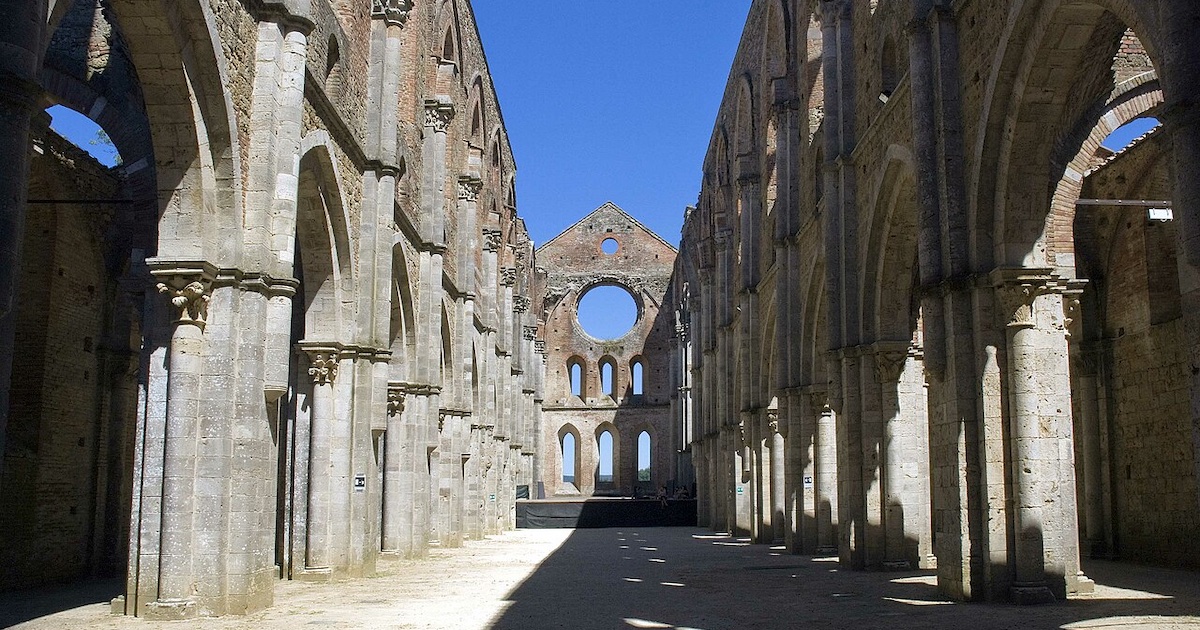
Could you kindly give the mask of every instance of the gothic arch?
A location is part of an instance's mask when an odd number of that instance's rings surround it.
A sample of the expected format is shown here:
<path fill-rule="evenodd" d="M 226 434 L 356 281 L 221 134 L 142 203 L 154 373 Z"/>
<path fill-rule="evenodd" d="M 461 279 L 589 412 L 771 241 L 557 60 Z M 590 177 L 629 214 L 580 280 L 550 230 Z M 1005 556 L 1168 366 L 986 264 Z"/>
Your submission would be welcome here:
<path fill-rule="evenodd" d="M 242 240 L 222 237 L 230 233 L 241 234 L 243 223 L 241 186 L 242 160 L 233 105 L 229 91 L 228 62 L 218 41 L 220 30 L 208 3 L 197 0 L 179 0 L 165 13 L 157 0 L 111 0 L 108 4 L 113 23 L 120 26 L 141 86 L 152 138 L 159 194 L 158 256 L 170 258 L 209 259 L 220 264 L 233 264 L 240 254 Z"/>
<path fill-rule="evenodd" d="M 1121 0 L 1048 0 L 1044 2 L 1024 1 L 1012 9 L 991 75 L 987 77 L 984 105 L 976 146 L 975 172 L 969 175 L 968 195 L 975 208 L 968 220 L 975 243 L 974 254 L 978 266 L 1045 266 L 1051 262 L 1047 247 L 1046 220 L 1051 208 L 1050 190 L 1066 175 L 1068 163 L 1079 147 L 1065 150 L 1055 145 L 1090 115 L 1087 109 L 1097 99 L 1106 97 L 1113 87 L 1106 75 L 1124 30 L 1131 29 L 1139 36 L 1155 66 L 1161 68 L 1151 13 L 1155 8 Z M 1067 83 L 1055 84 L 1063 76 L 1056 72 L 1037 72 L 1052 60 L 1056 67 L 1076 68 Z M 1075 34 L 1082 24 L 1091 29 L 1086 39 L 1060 37 L 1070 24 Z"/>
<path fill-rule="evenodd" d="M 295 231 L 295 251 L 291 252 L 302 286 L 306 338 L 322 341 L 348 339 L 353 327 L 353 313 L 347 311 L 354 285 L 348 229 L 350 223 L 339 177 L 326 144 L 314 144 L 302 154 L 300 162 Z M 317 139 L 310 136 L 305 141 Z"/>
<path fill-rule="evenodd" d="M 863 313 L 864 339 L 902 341 L 911 338 L 915 322 L 909 322 L 912 281 L 918 254 L 917 240 L 918 226 L 915 165 L 913 156 L 908 147 L 892 144 L 888 149 L 885 164 L 877 173 L 873 188 L 871 228 L 866 252 L 874 253 L 876 258 L 864 261 L 862 287 L 876 287 L 875 293 L 864 293 Z"/>

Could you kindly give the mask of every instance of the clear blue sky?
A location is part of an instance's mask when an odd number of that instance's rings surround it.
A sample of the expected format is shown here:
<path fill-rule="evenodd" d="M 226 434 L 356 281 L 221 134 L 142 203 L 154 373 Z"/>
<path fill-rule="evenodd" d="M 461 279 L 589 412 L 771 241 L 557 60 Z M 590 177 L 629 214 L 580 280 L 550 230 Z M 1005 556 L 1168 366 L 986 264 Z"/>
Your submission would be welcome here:
<path fill-rule="evenodd" d="M 518 213 L 525 218 L 535 244 L 542 244 L 603 203 L 612 200 L 672 244 L 678 243 L 684 207 L 695 204 L 700 185 L 702 162 L 751 0 L 620 0 L 607 2 L 570 0 L 472 0 L 473 6 L 517 164 Z"/>

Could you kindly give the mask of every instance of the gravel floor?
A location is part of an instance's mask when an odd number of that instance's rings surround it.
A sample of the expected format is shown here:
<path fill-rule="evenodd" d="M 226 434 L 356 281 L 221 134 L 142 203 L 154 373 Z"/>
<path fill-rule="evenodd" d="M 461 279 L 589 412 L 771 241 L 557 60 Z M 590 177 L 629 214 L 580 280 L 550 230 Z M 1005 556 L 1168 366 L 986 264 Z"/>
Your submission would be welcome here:
<path fill-rule="evenodd" d="M 54 590 L 0 595 L 0 626 L 27 629 L 147 629 L 151 628 L 226 629 L 374 628 L 463 630 L 492 628 L 509 630 L 658 628 L 721 630 L 756 628 L 954 629 L 1121 628 L 1182 628 L 1200 630 L 1200 574 L 1101 562 L 1088 563 L 1084 569 L 1098 584 L 1096 594 L 1053 605 L 1029 607 L 1001 604 L 953 604 L 940 599 L 929 572 L 882 573 L 842 571 L 833 560 L 786 555 L 777 550 L 691 528 L 658 529 L 520 530 L 455 549 L 434 550 L 428 560 L 382 562 L 380 577 L 326 585 L 282 581 L 276 588 L 276 606 L 251 616 L 158 624 L 108 614 L 107 600 L 120 591 L 120 582 L 98 582 Z"/>

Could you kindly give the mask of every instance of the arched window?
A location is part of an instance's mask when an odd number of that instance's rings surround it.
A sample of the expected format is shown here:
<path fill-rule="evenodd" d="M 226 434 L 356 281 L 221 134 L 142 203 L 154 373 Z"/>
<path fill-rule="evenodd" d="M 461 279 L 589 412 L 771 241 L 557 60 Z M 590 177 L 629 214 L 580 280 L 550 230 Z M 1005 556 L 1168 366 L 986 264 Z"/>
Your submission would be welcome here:
<path fill-rule="evenodd" d="M 601 384 L 601 391 L 606 395 L 616 400 L 617 396 L 616 381 L 616 362 L 610 357 L 606 357 L 600 360 Z"/>
<path fill-rule="evenodd" d="M 598 484 L 610 483 L 614 482 L 613 467 L 614 460 L 613 449 L 614 440 L 611 431 L 606 430 L 601 432 L 598 441 L 599 456 L 597 476 Z"/>
<path fill-rule="evenodd" d="M 639 434 L 637 443 L 638 447 L 637 462 L 637 478 L 639 483 L 652 483 L 653 481 L 651 470 L 652 463 L 651 454 L 652 441 L 649 433 L 644 431 Z"/>
<path fill-rule="evenodd" d="M 642 359 L 638 358 L 633 361 L 631 367 L 632 393 L 636 397 L 644 394 L 644 368 Z"/>
<path fill-rule="evenodd" d="M 582 398 L 584 396 L 583 379 L 583 366 L 581 361 L 577 359 L 573 359 L 568 362 L 569 379 L 571 395 Z"/>
<path fill-rule="evenodd" d="M 568 483 L 575 483 L 577 441 L 574 435 L 568 432 L 563 435 L 561 448 L 562 464 L 562 481 Z"/>

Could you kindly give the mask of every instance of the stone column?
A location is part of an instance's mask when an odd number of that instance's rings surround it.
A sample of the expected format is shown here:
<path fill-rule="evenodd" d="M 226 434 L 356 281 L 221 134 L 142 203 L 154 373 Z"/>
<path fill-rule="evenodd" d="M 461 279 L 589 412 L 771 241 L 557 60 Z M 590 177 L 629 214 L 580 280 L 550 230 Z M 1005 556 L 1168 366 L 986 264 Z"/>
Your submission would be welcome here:
<path fill-rule="evenodd" d="M 25 220 L 31 150 L 30 135 L 31 119 L 39 109 L 42 92 L 35 77 L 41 65 L 40 57 L 46 21 L 46 1 L 17 0 L 3 3 L 5 19 L 0 21 L 0 81 L 5 87 L 0 93 L 0 146 L 7 147 L 4 169 L 0 169 L 0 477 L 2 477 L 10 396 L 13 357 L 15 353 L 15 316 L 18 280 L 21 267 L 21 252 Z"/>
<path fill-rule="evenodd" d="M 159 278 L 158 291 L 169 296 L 173 309 L 167 392 L 165 443 L 162 473 L 163 483 L 157 599 L 146 606 L 147 617 L 163 619 L 183 619 L 197 616 L 200 608 L 194 597 L 193 547 L 201 542 L 194 535 L 196 512 L 194 501 L 200 413 L 205 346 L 204 333 L 213 271 L 169 269 L 155 275 Z"/>
<path fill-rule="evenodd" d="M 778 410 L 767 410 L 767 427 L 771 442 L 770 451 L 770 469 L 771 473 L 770 494 L 771 521 L 773 538 L 771 544 L 783 544 L 787 524 L 785 502 L 785 481 L 787 474 L 785 459 L 787 426 L 781 424 Z"/>
<path fill-rule="evenodd" d="M 828 401 L 827 392 L 815 388 L 809 394 L 811 407 L 816 415 L 814 471 L 815 475 L 814 510 L 815 514 L 816 546 L 815 553 L 825 555 L 838 553 L 838 508 L 837 417 Z"/>
<path fill-rule="evenodd" d="M 1007 344 L 1007 406 L 1014 505 L 1012 515 L 1015 532 L 1011 596 L 1017 603 L 1039 603 L 1062 599 L 1081 582 L 1088 582 L 1078 570 L 1075 491 L 1068 353 L 1064 328 L 1061 296 L 1049 269 L 1002 269 L 992 273 L 1000 316 L 1006 320 Z"/>
<path fill-rule="evenodd" d="M 403 456 L 405 444 L 404 428 L 402 424 L 406 393 L 402 384 L 397 382 L 389 382 L 387 394 L 387 427 L 385 433 L 383 486 L 381 551 L 387 554 L 400 555 L 406 547 L 404 522 L 406 513 L 405 494 L 402 489 L 404 480 L 403 469 L 404 465 Z"/>
<path fill-rule="evenodd" d="M 921 518 L 926 512 L 921 505 L 928 500 L 920 496 L 920 488 L 912 488 L 917 482 L 920 459 L 927 457 L 927 440 L 921 438 L 925 425 L 922 418 L 914 417 L 919 410 L 905 408 L 901 398 L 901 380 L 910 358 L 908 342 L 875 344 L 876 374 L 881 386 L 881 406 L 883 413 L 883 437 L 881 471 L 882 475 L 884 546 L 882 561 L 884 568 L 901 570 L 912 568 L 920 563 L 918 544 L 909 544 L 909 538 L 919 538 L 921 532 L 915 531 Z"/>
<path fill-rule="evenodd" d="M 299 576 L 305 579 L 323 580 L 332 577 L 334 559 L 334 511 L 336 483 L 340 471 L 336 470 L 336 403 L 335 382 L 338 372 L 338 356 L 341 348 L 327 343 L 301 343 L 301 349 L 308 355 L 309 363 L 308 373 L 312 380 L 308 507 L 305 565 Z"/>
<path fill-rule="evenodd" d="M 1084 527 L 1089 557 L 1102 558 L 1108 554 L 1108 537 L 1103 504 L 1103 460 L 1101 444 L 1101 422 L 1099 400 L 1098 370 L 1100 359 L 1098 351 L 1083 350 L 1077 363 L 1079 367 L 1076 378 L 1080 417 L 1078 421 L 1082 444 L 1082 464 L 1084 499 Z"/>

